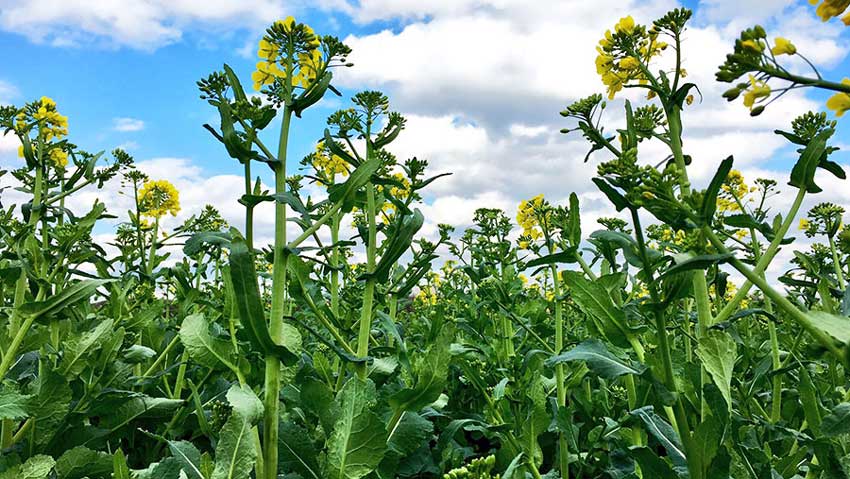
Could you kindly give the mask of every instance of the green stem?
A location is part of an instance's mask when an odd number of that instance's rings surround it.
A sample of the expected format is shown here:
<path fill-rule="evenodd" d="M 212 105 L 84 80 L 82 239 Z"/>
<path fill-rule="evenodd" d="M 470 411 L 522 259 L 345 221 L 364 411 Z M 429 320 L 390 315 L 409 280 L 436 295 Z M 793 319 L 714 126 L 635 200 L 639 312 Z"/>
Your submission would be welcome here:
<path fill-rule="evenodd" d="M 839 287 L 839 288 L 843 294 L 846 289 L 846 285 L 840 262 L 839 256 L 838 256 L 833 237 L 832 236 L 828 236 L 829 245 L 832 253 L 834 269 L 835 271 Z"/>
<path fill-rule="evenodd" d="M 283 343 L 283 320 L 285 312 L 286 270 L 286 262 L 284 251 L 286 244 L 286 204 L 282 202 L 275 202 L 275 231 L 273 252 L 272 297 L 269 325 L 269 330 L 272 340 L 279 345 Z M 270 355 L 265 360 L 264 435 L 264 451 L 265 479 L 277 479 L 279 420 L 280 371 L 281 363 L 277 357 Z M 283 108 L 283 117 L 280 134 L 278 157 L 279 161 L 275 170 L 275 194 L 286 193 L 286 165 L 288 138 L 292 112 L 286 103 Z"/>
<path fill-rule="evenodd" d="M 367 256 L 367 273 L 371 275 L 366 281 L 363 296 L 363 300 L 358 339 L 357 355 L 361 358 L 368 357 L 368 352 L 371 329 L 373 303 L 376 280 L 371 274 L 375 271 L 377 244 L 377 230 L 375 217 L 376 213 L 376 203 L 374 185 L 370 182 L 366 184 L 367 194 L 367 209 L 368 233 Z M 358 375 L 361 379 L 365 379 L 367 370 L 365 363 L 360 363 L 357 368 Z M 367 158 L 371 157 L 371 147 L 367 135 Z"/>
<path fill-rule="evenodd" d="M 839 359 L 844 360 L 844 354 L 836 345 L 834 340 L 826 333 L 814 325 L 809 318 L 785 297 L 768 284 L 766 280 L 735 257 L 731 257 L 730 264 L 741 273 L 779 307 L 796 321 L 822 345 Z M 720 252 L 725 254 L 730 252 L 709 227 L 705 226 L 703 230 L 709 240 Z"/>
<path fill-rule="evenodd" d="M 759 276 L 763 275 L 767 267 L 779 250 L 780 245 L 798 212 L 806 193 L 805 188 L 800 188 L 786 217 L 764 254 L 759 258 L 753 271 L 753 273 Z M 719 322 L 726 321 L 737 308 L 740 303 L 746 296 L 753 285 L 749 278 L 738 290 L 735 295 L 716 316 L 715 321 Z"/>

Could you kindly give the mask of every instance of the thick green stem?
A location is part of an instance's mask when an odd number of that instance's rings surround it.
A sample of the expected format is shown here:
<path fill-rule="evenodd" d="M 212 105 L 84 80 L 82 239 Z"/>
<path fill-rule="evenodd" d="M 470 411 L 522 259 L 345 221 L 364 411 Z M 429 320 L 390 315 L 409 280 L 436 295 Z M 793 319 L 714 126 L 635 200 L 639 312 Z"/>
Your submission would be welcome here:
<path fill-rule="evenodd" d="M 786 297 L 769 285 L 765 279 L 736 258 L 732 257 L 729 263 L 760 290 L 782 310 L 796 321 L 824 347 L 836 356 L 839 360 L 844 361 L 844 353 L 836 346 L 835 342 L 826 332 L 815 326 L 807 316 L 789 301 Z M 704 227 L 703 231 L 714 246 L 722 253 L 730 252 L 709 227 Z"/>
<path fill-rule="evenodd" d="M 560 276 L 556 267 L 553 264 L 550 268 L 553 276 L 553 298 L 555 321 L 555 355 L 562 353 L 564 346 L 564 335 L 563 314 L 560 295 Z M 562 478 L 569 478 L 569 452 L 567 439 L 564 432 L 559 433 L 559 465 Z M 557 396 L 558 406 L 562 408 L 566 407 L 566 390 L 564 364 L 560 363 L 555 366 Z"/>
<path fill-rule="evenodd" d="M 829 244 L 831 251 L 833 259 L 834 271 L 835 271 L 839 288 L 843 294 L 846 289 L 846 285 L 842 269 L 841 264 L 837 251 L 834 240 L 832 236 L 828 236 Z"/>
<path fill-rule="evenodd" d="M 753 273 L 762 277 L 766 269 L 778 251 L 780 245 L 798 212 L 806 193 L 805 188 L 800 188 L 786 217 L 764 254 L 759 258 L 753 270 Z M 737 308 L 740 303 L 746 296 L 753 285 L 753 284 L 748 278 L 732 298 L 716 316 L 715 321 L 720 322 L 725 321 Z"/>
<path fill-rule="evenodd" d="M 286 262 L 284 251 L 286 244 L 286 205 L 282 202 L 275 202 L 275 231 L 273 251 L 272 298 L 269 322 L 269 330 L 272 340 L 279 345 L 283 342 L 283 325 L 286 301 Z M 280 371 L 281 363 L 277 357 L 270 355 L 265 359 L 264 436 L 264 451 L 265 479 L 277 479 L 279 420 Z M 287 105 L 284 105 L 280 135 L 277 167 L 275 171 L 275 194 L 282 194 L 286 192 L 286 164 L 288 139 L 292 112 Z"/>
<path fill-rule="evenodd" d="M 366 270 L 370 275 L 366 282 L 363 295 L 363 300 L 358 337 L 357 357 L 364 358 L 368 356 L 369 341 L 371 333 L 371 328 L 373 308 L 373 303 L 376 281 L 371 274 L 375 271 L 377 244 L 377 230 L 375 217 L 376 213 L 376 203 L 374 186 L 370 181 L 367 185 L 367 213 L 368 228 L 367 261 Z M 365 379 L 367 370 L 365 364 L 361 362 L 356 369 L 361 379 Z M 371 152 L 367 150 L 367 159 Z"/>

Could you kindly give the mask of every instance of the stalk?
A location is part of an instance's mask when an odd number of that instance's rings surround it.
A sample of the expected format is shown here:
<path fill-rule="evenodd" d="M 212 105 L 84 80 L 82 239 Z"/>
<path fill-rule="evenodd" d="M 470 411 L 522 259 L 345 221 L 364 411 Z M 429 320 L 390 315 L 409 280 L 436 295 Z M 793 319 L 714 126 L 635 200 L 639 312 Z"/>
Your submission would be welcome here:
<path fill-rule="evenodd" d="M 779 307 L 796 321 L 824 347 L 832 353 L 839 359 L 843 361 L 845 357 L 841 350 L 837 347 L 834 340 L 825 332 L 814 325 L 808 317 L 779 292 L 769 285 L 766 280 L 733 256 L 729 263 L 741 273 Z M 712 244 L 722 253 L 730 252 L 709 227 L 703 227 L 704 232 Z"/>
<path fill-rule="evenodd" d="M 367 200 L 368 242 L 367 247 L 367 274 L 370 275 L 366 281 L 363 297 L 363 301 L 358 338 L 357 357 L 364 358 L 368 356 L 369 341 L 370 337 L 374 294 L 376 279 L 370 274 L 374 272 L 376 264 L 377 240 L 375 188 L 371 181 L 366 184 Z M 368 124 L 366 135 L 367 161 L 372 157 L 372 147 L 370 139 L 370 130 L 371 124 Z M 367 369 L 365 363 L 360 363 L 357 367 L 358 376 L 362 379 L 366 378 Z"/>
<path fill-rule="evenodd" d="M 563 315 L 562 306 L 560 300 L 560 278 L 556 267 L 553 265 L 549 266 L 553 276 L 553 284 L 555 324 L 555 355 L 562 353 L 564 347 L 563 320 Z M 563 431 L 559 435 L 559 464 L 562 478 L 569 478 L 569 453 L 567 439 Z M 566 405 L 566 391 L 564 366 L 562 363 L 556 365 L 555 369 L 558 406 L 564 408 Z"/>
<path fill-rule="evenodd" d="M 277 479 L 279 420 L 280 370 L 281 364 L 277 357 L 270 355 L 265 360 L 264 435 L 264 451 L 265 479 Z M 278 344 L 282 344 L 283 318 L 285 312 L 286 266 L 284 251 L 286 244 L 286 205 L 282 202 L 275 202 L 275 225 L 271 312 L 269 322 L 269 330 L 272 340 Z M 288 105 L 284 103 L 282 125 L 281 125 L 277 166 L 275 170 L 275 190 L 278 195 L 286 192 L 286 167 L 287 147 L 292 113 Z"/>
<path fill-rule="evenodd" d="M 834 269 L 835 271 L 839 287 L 842 293 L 846 290 L 846 285 L 840 262 L 839 256 L 838 256 L 833 237 L 832 236 L 828 236 L 829 245 L 832 253 Z"/>

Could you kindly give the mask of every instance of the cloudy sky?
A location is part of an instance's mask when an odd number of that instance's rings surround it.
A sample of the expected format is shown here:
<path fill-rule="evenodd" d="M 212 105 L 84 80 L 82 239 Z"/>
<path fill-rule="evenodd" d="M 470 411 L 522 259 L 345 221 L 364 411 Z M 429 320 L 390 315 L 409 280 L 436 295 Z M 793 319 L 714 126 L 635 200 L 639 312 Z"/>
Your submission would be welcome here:
<path fill-rule="evenodd" d="M 321 0 L 309 2 L 277 0 L 0 0 L 0 104 L 19 104 L 46 95 L 55 99 L 61 112 L 69 116 L 72 141 L 91 152 L 124 147 L 152 177 L 169 179 L 180 188 L 183 210 L 175 223 L 198 211 L 206 203 L 214 204 L 235 224 L 240 224 L 241 169 L 200 125 L 218 122 L 214 110 L 198 97 L 195 81 L 227 62 L 246 79 L 253 69 L 257 40 L 270 22 L 292 14 L 319 32 L 337 35 L 353 48 L 353 66 L 336 76 L 345 97 L 327 99 L 298 121 L 292 135 L 290 172 L 317 141 L 327 115 L 346 104 L 350 95 L 362 89 L 381 89 L 390 96 L 393 107 L 408 117 L 408 127 L 392 148 L 399 158 L 415 156 L 429 160 L 434 173 L 450 171 L 455 175 L 432 184 L 422 209 L 429 221 L 423 233 L 433 235 L 437 222 L 466 227 L 477 207 L 500 207 L 513 213 L 519 200 L 543 192 L 552 202 L 561 203 L 575 190 L 582 200 L 584 231 L 595 229 L 595 218 L 613 213 L 590 181 L 596 165 L 582 163 L 587 146 L 581 138 L 558 133 L 567 124 L 557 113 L 572 101 L 603 90 L 594 67 L 595 43 L 620 17 L 629 14 L 643 24 L 682 4 L 672 0 L 554 0 L 531 2 L 517 0 Z M 685 68 L 704 96 L 685 113 L 685 150 L 694 157 L 693 182 L 705 185 L 721 159 L 732 153 L 747 178 L 772 177 L 784 186 L 795 155 L 772 130 L 787 127 L 795 116 L 808 110 L 823 110 L 826 95 L 809 92 L 787 96 L 754 120 L 740 103 L 728 104 L 719 96 L 729 85 L 714 82 L 714 73 L 740 31 L 759 22 L 772 35 L 788 37 L 830 79 L 850 75 L 847 47 L 850 33 L 839 21 L 823 24 L 806 1 L 772 0 L 708 0 L 683 2 L 696 13 L 685 42 Z M 825 176 L 822 182 L 827 192 L 812 199 L 850 205 L 850 187 Z M 15 142 L 0 137 L 0 169 L 19 166 Z M 115 214 L 121 214 L 130 206 L 115 184 L 101 197 Z M 271 237 L 271 215 L 262 214 L 258 221 L 260 239 Z M 850 146 L 850 127 L 847 120 L 839 124 L 838 143 Z M 612 127 L 619 124 L 620 98 L 606 110 Z M 789 204 L 790 186 L 774 202 L 778 211 Z M 90 205 L 97 195 L 93 190 L 77 199 L 79 207 Z M 661 150 L 644 149 L 646 161 L 657 161 Z M 850 156 L 840 151 L 835 160 L 848 165 Z"/>

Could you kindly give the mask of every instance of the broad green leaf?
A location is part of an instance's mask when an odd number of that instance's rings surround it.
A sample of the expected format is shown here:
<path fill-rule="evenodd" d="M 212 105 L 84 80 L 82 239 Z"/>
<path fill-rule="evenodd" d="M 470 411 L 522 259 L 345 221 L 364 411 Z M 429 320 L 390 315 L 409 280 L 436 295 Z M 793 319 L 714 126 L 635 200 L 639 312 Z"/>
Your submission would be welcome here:
<path fill-rule="evenodd" d="M 99 287 L 114 281 L 110 279 L 90 279 L 78 282 L 64 289 L 59 293 L 44 301 L 29 303 L 25 304 L 20 307 L 20 313 L 24 315 L 33 316 L 40 318 L 42 317 L 55 315 L 65 307 L 89 298 Z"/>
<path fill-rule="evenodd" d="M 642 420 L 647 430 L 666 450 L 668 455 L 676 466 L 681 466 L 687 464 L 686 456 L 679 436 L 675 431 L 672 426 L 655 413 L 653 406 L 646 406 L 629 412 L 629 414 Z"/>
<path fill-rule="evenodd" d="M 817 392 L 807 368 L 804 366 L 799 369 L 799 386 L 800 400 L 808 426 L 815 434 L 820 434 L 821 414 L 820 402 L 817 396 Z"/>
<path fill-rule="evenodd" d="M 80 374 L 86 365 L 83 359 L 100 347 L 101 343 L 104 342 L 112 335 L 114 323 L 112 319 L 106 319 L 98 324 L 95 328 L 82 334 L 79 338 L 73 340 L 69 343 L 60 363 L 60 370 L 66 374 Z"/>
<path fill-rule="evenodd" d="M 156 351 L 148 347 L 138 344 L 134 344 L 124 350 L 124 360 L 131 364 L 141 363 L 150 359 L 156 355 Z"/>
<path fill-rule="evenodd" d="M 633 447 L 628 451 L 638 463 L 645 477 L 655 479 L 680 479 L 679 475 L 671 468 L 670 464 L 660 457 L 653 451 L 646 447 Z"/>
<path fill-rule="evenodd" d="M 845 344 L 850 344 L 850 318 L 821 311 L 808 311 L 807 315 L 814 326 L 824 331 L 832 337 Z"/>
<path fill-rule="evenodd" d="M 298 360 L 297 354 L 286 347 L 287 341 L 282 345 L 276 344 L 271 337 L 268 327 L 263 306 L 261 301 L 253 257 L 242 237 L 235 235 L 232 241 L 230 256 L 230 270 L 234 293 L 235 301 L 237 305 L 241 322 L 247 332 L 251 342 L 257 350 L 266 355 L 272 355 L 278 358 L 286 365 L 294 365 Z"/>
<path fill-rule="evenodd" d="M 627 374 L 641 375 L 647 369 L 644 365 L 621 359 L 613 355 L 600 340 L 590 339 L 583 342 L 566 352 L 548 359 L 545 363 L 549 366 L 577 360 L 585 361 L 590 369 L 600 376 L 611 379 Z"/>
<path fill-rule="evenodd" d="M 418 414 L 413 412 L 403 412 L 397 424 L 388 432 L 387 443 L 388 449 L 402 457 L 406 457 L 422 446 L 433 434 L 434 428 L 432 423 Z"/>
<path fill-rule="evenodd" d="M 611 342 L 620 347 L 631 347 L 629 339 L 633 335 L 627 325 L 625 313 L 613 303 L 610 295 L 604 287 L 598 283 L 587 280 L 582 273 L 574 271 L 565 271 L 563 275 L 565 284 L 569 287 L 572 298 L 579 306 L 597 325 L 600 332 Z"/>
<path fill-rule="evenodd" d="M 340 392 L 337 399 L 340 411 L 339 417 L 327 442 L 327 479 L 360 479 L 367 476 L 378 466 L 385 454 L 387 447 L 387 432 L 384 424 L 371 409 L 376 403 L 375 385 L 369 380 L 363 381 L 356 377 L 349 380 Z"/>
<path fill-rule="evenodd" d="M 822 159 L 825 159 L 825 155 L 827 148 L 827 141 L 834 133 L 834 129 L 828 128 L 822 131 L 812 138 L 803 150 L 798 160 L 793 167 L 790 176 L 789 185 L 793 186 L 799 189 L 804 189 L 809 193 L 817 193 L 823 190 L 814 183 L 814 177 L 817 169 Z"/>
<path fill-rule="evenodd" d="M 577 260 L 577 254 L 573 249 L 566 251 L 562 251 L 536 258 L 525 264 L 526 268 L 529 268 L 553 264 L 566 263 L 575 263 Z"/>
<path fill-rule="evenodd" d="M 211 479 L 247 479 L 250 475 L 258 454 L 252 439 L 252 430 L 255 424 L 262 418 L 263 410 L 263 405 L 250 388 L 233 385 L 227 393 L 227 399 L 231 407 L 231 414 L 220 432 L 215 454 L 215 468 Z"/>
<path fill-rule="evenodd" d="M 727 262 L 734 257 L 734 253 L 726 253 L 724 254 L 710 254 L 694 256 L 686 255 L 681 255 L 683 258 L 676 258 L 676 264 L 667 269 L 665 272 L 658 277 L 659 280 L 675 274 L 693 270 L 704 270 L 713 265 Z"/>
<path fill-rule="evenodd" d="M 103 415 L 100 426 L 111 431 L 115 431 L 123 427 L 140 418 L 165 418 L 170 417 L 174 410 L 184 404 L 184 401 L 179 399 L 160 398 L 156 398 L 145 396 L 140 396 L 131 398 L 116 409 L 107 414 Z"/>
<path fill-rule="evenodd" d="M 834 407 L 830 413 L 823 417 L 821 424 L 821 433 L 828 437 L 833 437 L 844 434 L 850 433 L 850 403 L 844 402 Z"/>
<path fill-rule="evenodd" d="M 22 394 L 19 392 L 4 385 L 0 389 L 0 419 L 5 420 L 20 420 L 29 417 L 29 403 L 31 396 Z"/>
<path fill-rule="evenodd" d="M 723 395 L 730 410 L 732 406 L 731 389 L 731 384 L 734 366 L 737 359 L 737 345 L 728 333 L 716 330 L 709 330 L 705 336 L 699 339 L 697 354 L 701 361 L 703 366 Z"/>
<path fill-rule="evenodd" d="M 424 217 L 418 209 L 411 215 L 404 216 L 391 234 L 390 238 L 381 255 L 381 257 L 372 274 L 380 283 L 386 282 L 389 276 L 391 268 L 396 265 L 399 258 L 409 249 L 415 235 L 423 225 L 424 221 Z"/>
<path fill-rule="evenodd" d="M 445 388 L 451 356 L 448 336 L 444 335 L 430 347 L 424 355 L 415 359 L 412 365 L 413 374 L 415 378 L 414 386 L 405 388 L 392 395 L 389 399 L 390 406 L 397 411 L 411 411 L 416 412 L 437 400 Z"/>
<path fill-rule="evenodd" d="M 703 202 L 701 214 L 703 221 L 708 224 L 712 221 L 716 208 L 717 197 L 723 184 L 732 168 L 733 161 L 733 157 L 729 156 L 720 163 L 717 170 L 703 196 Z"/>
<path fill-rule="evenodd" d="M 65 377 L 57 372 L 45 369 L 38 379 L 36 393 L 31 399 L 29 405 L 30 411 L 33 416 L 38 418 L 37 425 L 39 433 L 35 437 L 35 443 L 41 445 L 49 443 L 64 421 L 72 400 L 72 391 Z"/>
<path fill-rule="evenodd" d="M 220 247 L 229 247 L 230 245 L 231 237 L 229 232 L 215 231 L 203 231 L 194 234 L 186 240 L 183 249 L 184 255 L 191 257 L 202 251 L 205 245 L 214 245 Z"/>
<path fill-rule="evenodd" d="M 306 430 L 294 422 L 288 421 L 281 424 L 279 431 L 279 472 L 294 472 L 299 474 L 305 479 L 322 479 L 317 459 L 319 454 Z"/>
<path fill-rule="evenodd" d="M 113 457 L 109 454 L 102 452 L 92 450 L 83 446 L 79 446 L 67 451 L 56 460 L 55 469 L 58 479 L 69 479 L 96 478 L 108 477 L 113 472 Z"/>
<path fill-rule="evenodd" d="M 353 208 L 355 195 L 357 191 L 368 183 L 379 168 L 381 163 L 379 158 L 375 157 L 364 162 L 355 169 L 344 183 L 332 185 L 328 190 L 328 197 L 332 204 L 342 203 L 342 212 L 349 212 Z"/>
<path fill-rule="evenodd" d="M 191 442 L 185 441 L 168 441 L 169 450 L 172 456 L 180 465 L 182 470 L 186 475 L 188 479 L 206 479 L 200 469 L 201 455 L 199 451 Z"/>
<path fill-rule="evenodd" d="M 120 447 L 113 455 L 113 468 L 112 479 L 130 479 L 130 470 L 127 464 L 126 457 Z"/>
<path fill-rule="evenodd" d="M 46 479 L 56 463 L 52 457 L 45 455 L 37 455 L 31 457 L 23 464 L 18 465 L 0 473 L 0 479 Z"/>
<path fill-rule="evenodd" d="M 213 337 L 210 333 L 208 324 L 203 314 L 198 313 L 187 316 L 182 322 L 179 332 L 181 341 L 192 360 L 205 367 L 212 369 L 228 368 L 236 371 L 236 354 L 230 342 L 221 338 Z"/>

